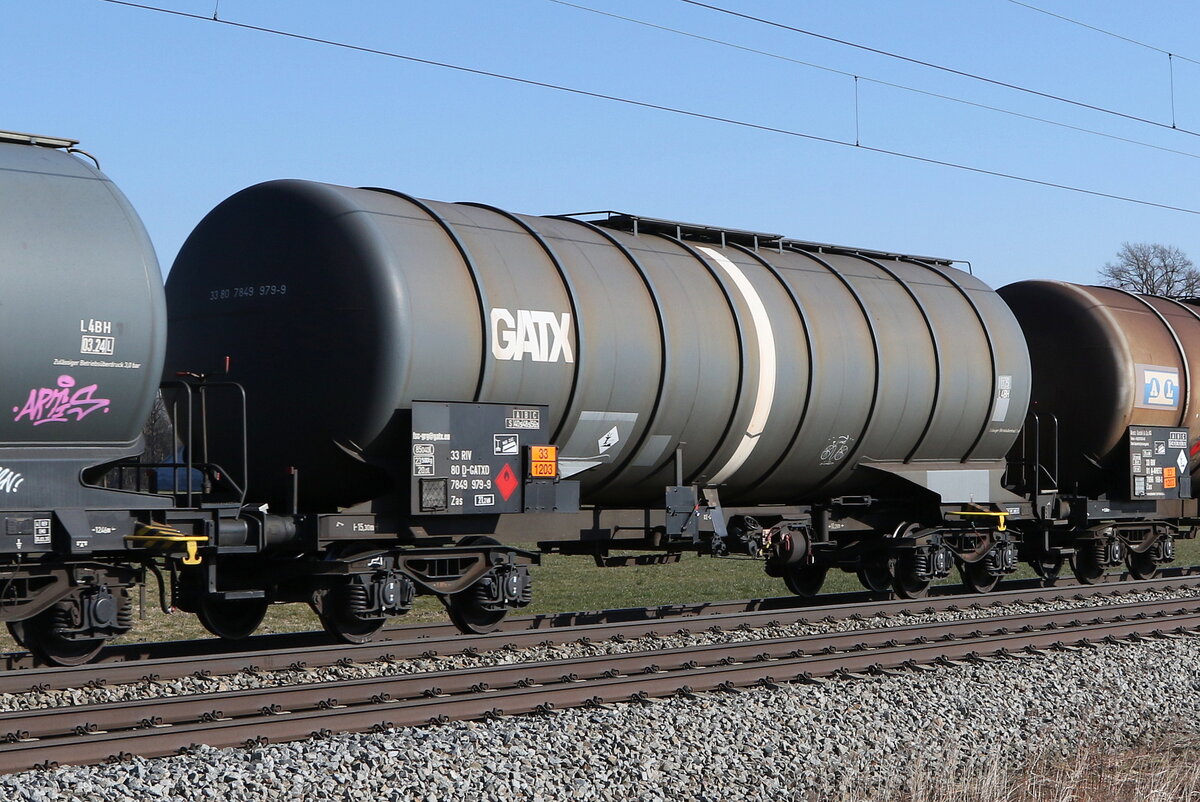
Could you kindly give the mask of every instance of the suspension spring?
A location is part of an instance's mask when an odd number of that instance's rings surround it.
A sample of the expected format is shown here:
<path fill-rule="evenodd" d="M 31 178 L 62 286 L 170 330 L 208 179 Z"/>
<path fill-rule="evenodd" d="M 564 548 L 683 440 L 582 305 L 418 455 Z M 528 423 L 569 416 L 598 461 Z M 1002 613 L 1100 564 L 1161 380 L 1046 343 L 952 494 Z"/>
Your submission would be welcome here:
<path fill-rule="evenodd" d="M 353 617 L 359 618 L 368 616 L 371 606 L 368 590 L 364 584 L 353 583 L 346 586 L 344 592 L 344 602 L 346 611 Z"/>
<path fill-rule="evenodd" d="M 118 602 L 118 609 L 116 623 L 116 628 L 126 631 L 132 628 L 134 624 L 133 605 L 131 596 L 126 589 L 122 588 L 117 594 Z"/>

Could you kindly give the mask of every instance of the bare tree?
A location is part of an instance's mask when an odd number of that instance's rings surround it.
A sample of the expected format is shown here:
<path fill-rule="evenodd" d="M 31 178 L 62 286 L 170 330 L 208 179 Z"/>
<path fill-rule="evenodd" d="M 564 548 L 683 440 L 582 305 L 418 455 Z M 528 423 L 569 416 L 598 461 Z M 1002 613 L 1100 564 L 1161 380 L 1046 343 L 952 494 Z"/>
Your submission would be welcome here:
<path fill-rule="evenodd" d="M 1168 296 L 1195 296 L 1200 294 L 1200 272 L 1194 266 L 1192 261 L 1177 247 L 1153 243 L 1133 243 L 1125 242 L 1118 252 L 1116 262 L 1107 263 L 1099 272 L 1102 284 L 1141 293 Z"/>
<path fill-rule="evenodd" d="M 143 453 L 143 462 L 152 463 L 168 463 L 174 461 L 177 447 L 173 425 L 161 390 L 156 395 L 150 416 L 143 428 L 143 435 L 145 439 L 145 449 Z"/>

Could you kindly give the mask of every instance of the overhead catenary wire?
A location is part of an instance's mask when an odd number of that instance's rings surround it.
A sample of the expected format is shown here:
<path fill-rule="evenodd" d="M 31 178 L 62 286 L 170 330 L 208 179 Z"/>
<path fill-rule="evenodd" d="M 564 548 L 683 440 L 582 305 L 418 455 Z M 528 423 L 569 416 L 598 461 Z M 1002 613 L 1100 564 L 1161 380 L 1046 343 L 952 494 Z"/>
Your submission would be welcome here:
<path fill-rule="evenodd" d="M 405 54 L 226 19 L 213 19 L 207 16 L 126 0 L 100 0 L 104 3 L 292 39 L 484 77 L 657 111 L 827 144 L 993 177 L 1143 206 L 1200 216 L 1200 210 L 993 170 L 919 155 L 870 146 L 805 132 L 598 92 Z"/>
<path fill-rule="evenodd" d="M 953 75 L 1049 100 L 1143 124 L 1200 137 L 1200 132 L 1178 127 L 1173 124 L 1070 98 L 947 66 L 840 38 L 698 0 L 677 0 L 680 2 L 730 16 L 875 54 Z"/>
<path fill-rule="evenodd" d="M 1175 75 L 1175 60 L 1179 59 L 1195 64 L 1200 64 L 1197 60 L 1133 38 L 1057 13 L 1048 10 L 1020 0 L 1008 0 L 1013 4 L 1024 8 L 1092 31 L 1166 56 L 1168 65 L 1169 95 L 1170 99 L 1171 127 L 1177 128 L 1176 114 Z"/>
<path fill-rule="evenodd" d="M 1044 15 L 1049 16 L 1074 25 L 1165 55 L 1187 61 L 1191 63 L 1200 65 L 1200 61 L 1136 39 L 1048 10 L 1020 0 L 1008 0 L 1010 3 Z"/>
<path fill-rule="evenodd" d="M 1169 147 L 1021 112 L 877 78 L 871 77 L 749 46 L 599 9 L 567 0 L 546 0 L 555 4 L 641 26 L 667 33 L 801 66 L 852 79 L 855 85 L 856 125 L 858 121 L 858 81 L 865 81 L 873 84 L 997 113 L 1128 144 L 1195 159 L 1200 159 L 1200 154 Z M 1174 124 L 1174 110 L 1172 109 L 1172 128 Z"/>

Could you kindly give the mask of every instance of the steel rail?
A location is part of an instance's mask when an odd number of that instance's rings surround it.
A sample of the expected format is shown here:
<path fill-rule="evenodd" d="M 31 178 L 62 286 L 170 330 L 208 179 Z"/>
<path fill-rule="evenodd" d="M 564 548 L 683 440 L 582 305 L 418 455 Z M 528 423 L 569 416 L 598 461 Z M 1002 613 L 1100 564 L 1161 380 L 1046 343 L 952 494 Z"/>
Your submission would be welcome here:
<path fill-rule="evenodd" d="M 596 611 L 580 611 L 508 617 L 499 625 L 498 632 L 545 631 L 599 624 L 613 624 L 632 621 L 662 621 L 706 615 L 746 613 L 767 610 L 822 610 L 845 605 L 852 614 L 866 604 L 894 601 L 904 603 L 889 592 L 854 591 L 816 596 L 809 599 L 793 596 L 656 605 L 642 608 L 618 608 Z M 141 662 L 178 657 L 201 657 L 289 649 L 304 653 L 312 648 L 331 646 L 330 636 L 320 631 L 256 635 L 241 641 L 225 641 L 213 638 L 113 645 L 104 649 L 92 666 L 116 662 Z M 1169 566 L 1152 580 L 1132 580 L 1127 573 L 1109 573 L 1103 582 L 1084 584 L 1067 577 L 1047 581 L 1035 578 L 1006 581 L 1003 589 L 985 594 L 968 593 L 961 585 L 932 586 L 927 599 L 907 601 L 913 604 L 923 601 L 954 597 L 973 600 L 1013 598 L 1030 590 L 1056 590 L 1077 589 L 1090 595 L 1099 588 L 1140 587 L 1147 582 L 1160 582 L 1200 575 L 1200 566 Z M 453 624 L 446 622 L 397 623 L 384 628 L 373 642 L 407 641 L 425 638 L 455 638 L 468 641 Z M 27 652 L 0 653 L 0 673 L 35 669 L 34 658 Z M 0 693 L 7 691 L 0 678 Z"/>
<path fill-rule="evenodd" d="M 196 675 L 219 675 L 247 671 L 295 670 L 347 663 L 409 659 L 574 642 L 698 633 L 708 630 L 810 623 L 824 619 L 884 617 L 953 611 L 967 607 L 980 610 L 999 609 L 1015 603 L 1046 602 L 1120 596 L 1128 593 L 1200 589 L 1200 577 L 1005 591 L 966 597 L 950 596 L 932 599 L 871 601 L 853 605 L 827 605 L 626 621 L 542 630 L 502 631 L 479 636 L 449 635 L 411 640 L 387 640 L 358 644 L 303 645 L 299 647 L 205 654 L 66 667 L 52 667 L 0 672 L 0 694 L 152 681 Z"/>
<path fill-rule="evenodd" d="M 385 676 L 117 702 L 96 705 L 58 707 L 0 713 L 0 740 L 10 742 L 32 737 L 41 738 L 73 732 L 84 733 L 169 724 L 179 724 L 303 708 L 366 703 L 394 698 L 414 698 L 462 693 L 478 688 L 514 687 L 520 684 L 556 682 L 568 674 L 574 679 L 663 670 L 836 652 L 919 642 L 935 631 L 940 641 L 1046 628 L 1083 626 L 1080 609 L 1044 613 L 1030 613 L 971 620 L 750 641 L 699 645 L 674 649 L 600 655 L 559 660 Z M 1096 621 L 1146 620 L 1150 618 L 1200 613 L 1200 600 L 1163 600 L 1106 607 Z"/>
<path fill-rule="evenodd" d="M 1013 653 L 1166 633 L 1190 634 L 1200 626 L 1200 600 L 1180 606 L 1176 600 L 1138 603 L 1109 609 L 1090 624 L 1069 617 L 1078 610 L 888 629 L 632 654 L 396 677 L 211 695 L 206 698 L 180 698 L 178 712 L 189 717 L 206 708 L 201 720 L 172 725 L 160 712 L 131 724 L 139 728 L 104 732 L 85 716 L 132 705 L 127 703 L 44 713 L 42 732 L 68 732 L 64 737 L 31 738 L 28 730 L 12 729 L 13 742 L 0 747 L 0 773 L 53 765 L 64 758 L 72 763 L 100 762 L 129 756 L 128 748 L 146 757 L 173 754 L 201 742 L 216 746 L 251 745 L 349 731 L 357 731 L 550 710 L 560 707 L 623 701 L 868 672 L 878 673 L 958 660 L 1009 656 Z M 163 713 L 168 700 L 152 700 Z M 826 644 L 811 654 L 803 646 Z M 492 691 L 490 681 L 507 686 Z M 19 716 L 5 716 L 10 726 Z M 903 644 L 895 635 L 908 635 Z"/>

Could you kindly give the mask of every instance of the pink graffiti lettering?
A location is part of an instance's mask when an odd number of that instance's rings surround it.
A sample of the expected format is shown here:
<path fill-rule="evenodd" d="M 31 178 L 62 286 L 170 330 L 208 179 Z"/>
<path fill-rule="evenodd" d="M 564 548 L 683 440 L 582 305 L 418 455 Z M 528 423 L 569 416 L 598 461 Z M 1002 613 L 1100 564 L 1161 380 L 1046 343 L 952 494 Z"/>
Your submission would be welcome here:
<path fill-rule="evenodd" d="M 76 380 L 68 375 L 58 376 L 56 388 L 35 388 L 30 390 L 28 398 L 23 407 L 14 406 L 12 409 L 15 414 L 14 421 L 29 420 L 35 427 L 47 423 L 77 421 L 96 411 L 108 412 L 111 400 L 93 397 L 99 385 L 93 384 L 75 389 Z"/>

